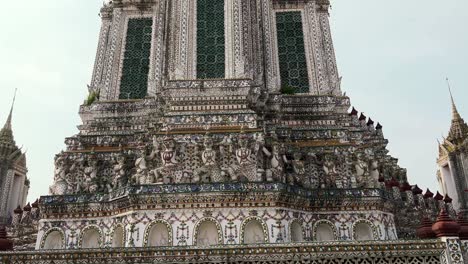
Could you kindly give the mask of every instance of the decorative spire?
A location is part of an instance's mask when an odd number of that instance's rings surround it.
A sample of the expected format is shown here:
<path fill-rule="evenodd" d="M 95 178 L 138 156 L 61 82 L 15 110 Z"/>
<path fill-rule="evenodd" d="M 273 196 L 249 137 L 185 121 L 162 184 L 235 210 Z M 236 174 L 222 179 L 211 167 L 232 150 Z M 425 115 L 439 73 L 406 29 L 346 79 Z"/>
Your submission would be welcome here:
<path fill-rule="evenodd" d="M 427 190 L 423 197 L 425 198 L 423 199 L 433 198 L 434 194 L 428 189 Z"/>
<path fill-rule="evenodd" d="M 412 190 L 413 194 L 416 195 L 421 195 L 423 192 L 422 188 L 421 190 L 418 185 L 415 185 Z"/>
<path fill-rule="evenodd" d="M 16 98 L 17 89 L 15 89 L 15 91 L 12 103 L 10 110 L 9 115 L 7 119 L 5 124 L 4 125 L 3 130 L 12 130 L 12 116 L 15 102 Z"/>
<path fill-rule="evenodd" d="M 30 212 L 32 208 L 29 202 L 23 209 L 24 212 Z"/>
<path fill-rule="evenodd" d="M 456 145 L 461 143 L 464 141 L 468 134 L 468 126 L 463 119 L 459 113 L 455 103 L 454 97 L 452 92 L 450 83 L 448 77 L 447 79 L 447 83 L 451 99 L 452 109 L 452 122 L 448 137 L 447 138 L 450 142 Z"/>
<path fill-rule="evenodd" d="M 351 113 L 348 114 L 351 116 L 357 116 L 358 115 L 358 111 L 353 107 Z"/>
<path fill-rule="evenodd" d="M 35 209 L 39 208 L 39 199 L 35 199 L 37 200 L 30 206 Z"/>
<path fill-rule="evenodd" d="M 442 201 L 444 198 L 437 190 L 436 196 L 435 194 L 434 199 L 438 201 Z"/>
<path fill-rule="evenodd" d="M 452 110 L 452 115 L 453 119 L 460 117 L 459 113 L 457 109 L 453 95 L 451 88 L 451 87 L 450 83 L 449 78 L 446 78 L 447 83 L 449 91 L 449 93 L 451 98 Z"/>
<path fill-rule="evenodd" d="M 452 203 L 453 199 L 451 198 L 450 198 L 448 194 L 446 194 L 443 201 L 447 204 Z"/>
<path fill-rule="evenodd" d="M 365 113 L 361 113 L 360 118 L 359 116 L 359 121 L 364 121 L 368 118 L 363 114 Z"/>
<path fill-rule="evenodd" d="M 14 211 L 15 214 L 22 214 L 23 212 L 23 210 L 22 210 L 20 205 L 18 205 L 18 206 Z"/>
<path fill-rule="evenodd" d="M 3 127 L 0 131 L 0 147 L 3 146 L 7 146 L 14 149 L 16 148 L 16 146 L 13 135 L 12 128 L 12 117 L 14 105 L 16 97 L 16 89 L 14 94 L 13 101 L 11 106 L 9 115 Z"/>

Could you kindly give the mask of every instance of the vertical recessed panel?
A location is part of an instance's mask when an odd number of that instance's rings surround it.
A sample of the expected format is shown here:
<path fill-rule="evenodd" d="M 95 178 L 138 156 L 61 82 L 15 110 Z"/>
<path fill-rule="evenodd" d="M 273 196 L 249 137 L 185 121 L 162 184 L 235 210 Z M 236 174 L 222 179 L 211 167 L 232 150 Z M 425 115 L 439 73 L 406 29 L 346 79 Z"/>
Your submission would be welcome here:
<path fill-rule="evenodd" d="M 309 93 L 309 82 L 304 42 L 304 36 L 301 12 L 297 11 L 292 12 L 279 12 L 276 14 L 277 34 L 278 42 L 279 62 L 281 82 L 282 88 L 293 88 L 295 93 Z"/>
<path fill-rule="evenodd" d="M 224 78 L 225 74 L 225 27 L 224 0 L 197 0 L 197 79 L 209 79 Z"/>
<path fill-rule="evenodd" d="M 129 19 L 128 24 L 125 49 L 124 55 L 119 98 L 122 99 L 140 99 L 145 98 L 147 92 L 150 57 L 152 36 L 152 26 L 153 22 L 152 18 L 135 18 L 133 19 Z"/>

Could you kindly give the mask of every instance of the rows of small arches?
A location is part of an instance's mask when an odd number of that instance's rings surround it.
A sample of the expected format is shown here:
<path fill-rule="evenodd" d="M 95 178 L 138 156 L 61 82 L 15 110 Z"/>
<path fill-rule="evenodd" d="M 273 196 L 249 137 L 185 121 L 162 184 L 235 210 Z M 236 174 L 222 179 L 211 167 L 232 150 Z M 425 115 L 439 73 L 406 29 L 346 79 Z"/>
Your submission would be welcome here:
<path fill-rule="evenodd" d="M 107 247 L 120 248 L 126 246 L 126 240 L 127 232 L 123 224 L 119 224 L 115 226 L 110 234 L 112 241 L 108 245 L 104 245 L 104 233 L 98 226 L 94 225 L 87 226 L 80 233 L 77 246 L 79 248 L 100 248 Z M 194 237 L 193 244 L 200 247 L 213 246 L 225 244 L 236 244 L 227 242 L 228 236 L 228 232 L 223 233 L 223 229 L 218 221 L 212 218 L 204 218 L 195 225 L 193 237 Z M 163 220 L 156 220 L 148 224 L 144 233 L 143 243 L 143 247 L 157 247 L 176 246 L 173 241 L 174 233 L 171 225 L 167 222 Z M 268 227 L 265 221 L 257 217 L 250 217 L 243 222 L 241 226 L 240 237 L 240 244 L 246 245 L 257 244 L 266 244 L 271 243 Z M 319 220 L 313 225 L 312 232 L 312 242 L 328 242 L 341 240 L 340 239 L 336 226 L 331 222 L 327 220 Z M 64 249 L 66 246 L 65 232 L 59 228 L 50 228 L 43 236 L 41 241 L 40 248 L 45 250 Z M 358 220 L 353 224 L 352 233 L 353 239 L 359 241 L 378 240 L 378 235 L 376 227 L 369 220 Z M 307 233 L 301 221 L 296 219 L 289 223 L 290 242 L 306 242 Z"/>

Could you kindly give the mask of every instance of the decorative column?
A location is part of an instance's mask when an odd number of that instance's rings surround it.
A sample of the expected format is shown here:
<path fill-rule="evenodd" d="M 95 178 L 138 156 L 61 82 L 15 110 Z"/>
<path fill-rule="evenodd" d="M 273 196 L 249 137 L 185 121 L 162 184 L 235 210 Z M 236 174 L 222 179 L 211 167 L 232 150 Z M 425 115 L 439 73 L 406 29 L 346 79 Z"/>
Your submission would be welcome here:
<path fill-rule="evenodd" d="M 308 52 L 311 56 L 311 64 L 314 77 L 311 81 L 311 86 L 310 93 L 317 95 L 341 95 L 340 80 L 338 73 L 329 22 L 329 12 L 328 12 L 330 4 L 328 1 L 319 1 L 315 2 L 311 1 L 305 8 L 306 18 L 306 24 L 310 30 L 306 35 L 307 40 L 306 45 Z"/>
<path fill-rule="evenodd" d="M 114 86 L 113 77 L 117 78 L 114 76 L 118 75 L 119 63 L 119 56 L 121 49 L 123 34 L 123 28 L 124 28 L 122 16 L 123 16 L 122 8 L 113 8 L 106 15 L 104 23 L 109 25 L 109 32 L 106 38 L 106 47 L 104 51 L 102 51 L 104 55 L 102 70 L 102 75 L 100 78 L 100 84 L 98 85 L 100 90 L 100 100 L 112 100 L 118 98 L 117 88 Z"/>
<path fill-rule="evenodd" d="M 242 5 L 241 0 L 225 0 L 225 50 L 226 64 L 225 79 L 239 79 L 244 77 L 244 73 L 243 42 L 243 37 L 242 30 L 243 26 L 242 21 L 243 23 Z"/>
<path fill-rule="evenodd" d="M 266 84 L 265 85 L 269 92 L 280 92 L 280 74 L 278 64 L 278 47 L 274 32 L 276 32 L 275 27 L 274 12 L 271 0 L 258 0 L 260 14 L 258 14 L 262 24 L 258 26 L 262 34 L 257 41 L 253 41 L 254 48 L 260 53 L 256 58 L 261 60 L 257 62 L 257 71 L 261 73 L 262 76 L 257 76 L 265 80 Z M 262 43 L 263 39 L 263 46 L 257 45 Z"/>
<path fill-rule="evenodd" d="M 167 19 L 167 5 L 171 4 L 167 1 L 159 1 L 156 5 L 154 9 L 154 20 L 151 53 L 150 70 L 148 82 L 148 96 L 155 96 L 161 92 L 161 88 L 163 84 L 164 67 L 169 63 L 165 60 L 165 56 L 167 48 L 165 44 L 165 31 Z"/>
<path fill-rule="evenodd" d="M 170 2 L 170 33 L 169 42 L 167 43 L 169 51 L 168 71 L 170 80 L 191 80 L 196 79 L 196 71 L 197 27 L 197 1 L 195 0 L 188 1 L 184 0 L 174 0 Z"/>
<path fill-rule="evenodd" d="M 326 67 L 326 77 L 328 81 L 327 86 L 325 91 L 322 91 L 322 93 L 336 95 L 341 95 L 341 81 L 338 73 L 332 38 L 330 28 L 328 7 L 329 9 L 329 3 L 318 4 L 317 14 L 321 33 L 322 31 L 323 48 L 323 52 L 324 60 Z"/>

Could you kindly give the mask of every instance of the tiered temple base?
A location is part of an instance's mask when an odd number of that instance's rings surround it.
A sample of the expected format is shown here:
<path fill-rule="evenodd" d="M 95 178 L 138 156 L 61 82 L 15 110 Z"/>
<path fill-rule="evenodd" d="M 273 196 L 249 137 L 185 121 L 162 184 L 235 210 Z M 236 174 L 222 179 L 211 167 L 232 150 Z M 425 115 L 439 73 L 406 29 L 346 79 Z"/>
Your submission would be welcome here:
<path fill-rule="evenodd" d="M 211 184 L 189 184 L 133 186 L 114 191 L 108 194 L 92 194 L 61 196 L 47 196 L 41 198 L 41 207 L 42 219 L 39 224 L 38 242 L 35 249 L 63 249 L 121 247 L 179 246 L 240 245 L 263 243 L 281 243 L 315 241 L 384 240 L 397 240 L 397 235 L 394 223 L 392 196 L 389 192 L 379 189 L 310 189 L 279 183 L 215 183 Z"/>

